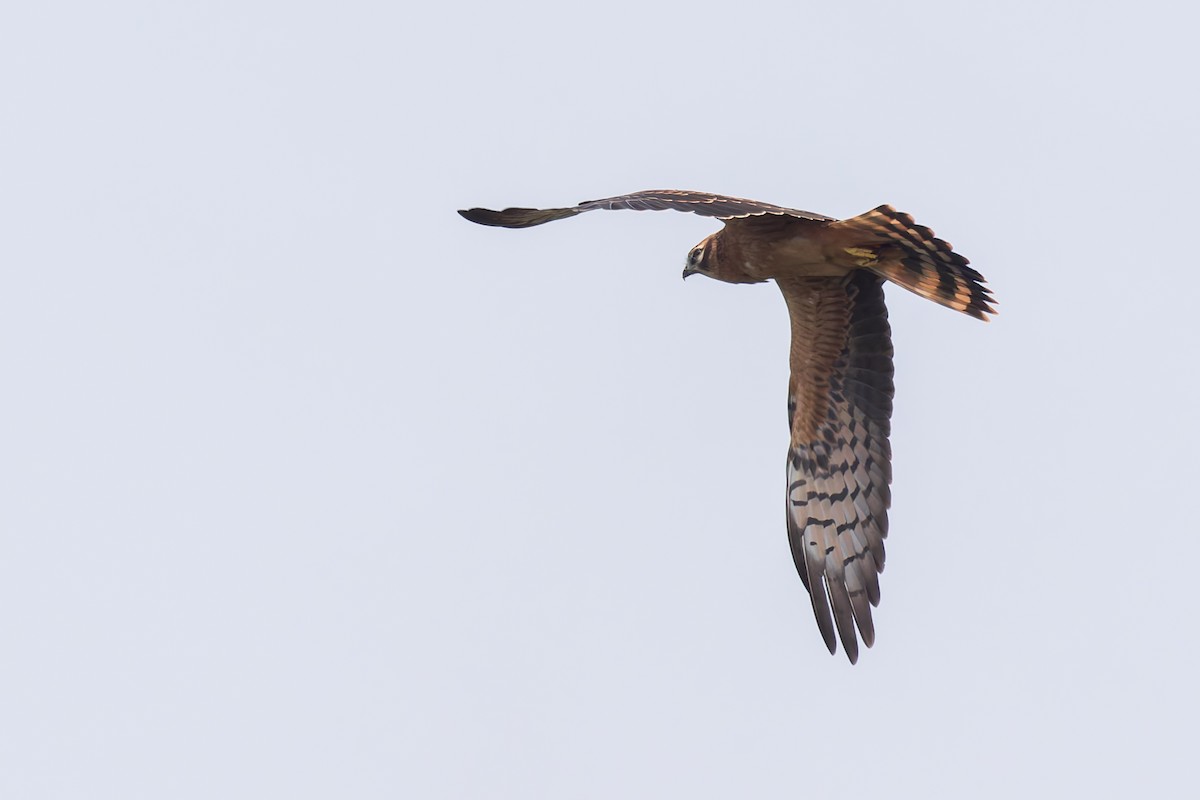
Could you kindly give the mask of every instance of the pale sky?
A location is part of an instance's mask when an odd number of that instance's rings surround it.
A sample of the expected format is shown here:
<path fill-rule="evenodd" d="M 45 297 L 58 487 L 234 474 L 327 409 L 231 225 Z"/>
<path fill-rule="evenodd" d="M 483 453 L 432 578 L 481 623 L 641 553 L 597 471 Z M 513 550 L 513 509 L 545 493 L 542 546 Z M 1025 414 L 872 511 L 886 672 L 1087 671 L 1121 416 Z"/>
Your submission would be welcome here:
<path fill-rule="evenodd" d="M 1198 603 L 1194 589 L 1200 342 L 1193 308 L 1199 126 L 1195 11 L 1183 3 L 451 3 L 446 4 L 243 2 L 7 4 L 0 19 L 0 673 L 0 796 L 7 798 L 843 798 L 1182 797 L 1194 790 Z M 845 218 L 889 202 L 952 242 L 990 280 L 1001 314 L 986 326 L 894 288 L 887 292 L 896 351 L 893 508 L 875 645 L 854 665 L 826 653 L 788 549 L 784 520 L 788 319 L 776 288 L 679 279 L 686 252 L 719 224 L 683 214 L 598 213 L 522 232 L 472 226 L 453 212 L 466 206 L 551 205 L 669 186 L 728 193 Z"/>

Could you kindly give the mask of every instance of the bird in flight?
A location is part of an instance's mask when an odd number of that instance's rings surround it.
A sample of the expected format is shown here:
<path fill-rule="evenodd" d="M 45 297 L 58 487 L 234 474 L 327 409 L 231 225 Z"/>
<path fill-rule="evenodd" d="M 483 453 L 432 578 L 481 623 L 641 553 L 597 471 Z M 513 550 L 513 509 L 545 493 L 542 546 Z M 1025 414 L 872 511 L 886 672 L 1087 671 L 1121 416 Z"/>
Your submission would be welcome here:
<path fill-rule="evenodd" d="M 875 636 L 871 609 L 880 602 L 879 574 L 884 565 L 891 477 L 890 421 L 893 397 L 893 350 L 882 285 L 887 280 L 937 303 L 984 321 L 995 312 L 992 295 L 980 273 L 928 228 L 887 204 L 845 220 L 760 202 L 693 191 L 650 190 L 553 209 L 510 208 L 500 211 L 477 208 L 458 211 L 466 219 L 483 225 L 516 228 L 530 227 L 600 209 L 677 210 L 720 219 L 725 227 L 704 239 L 689 252 L 682 277 L 698 274 L 729 283 L 756 283 L 774 279 L 783 294 L 791 321 L 790 374 L 788 398 L 790 441 L 787 459 L 787 530 L 793 560 L 809 596 L 820 632 L 831 654 L 836 653 L 838 637 L 851 664 L 858 659 L 858 636 L 870 648 Z"/>

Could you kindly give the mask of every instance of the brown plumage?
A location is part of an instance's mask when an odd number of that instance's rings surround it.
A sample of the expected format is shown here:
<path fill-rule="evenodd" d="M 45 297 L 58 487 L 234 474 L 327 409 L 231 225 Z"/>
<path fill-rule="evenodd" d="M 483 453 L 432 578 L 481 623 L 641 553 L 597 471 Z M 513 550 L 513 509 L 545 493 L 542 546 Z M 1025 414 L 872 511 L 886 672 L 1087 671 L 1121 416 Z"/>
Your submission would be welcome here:
<path fill-rule="evenodd" d="M 726 224 L 691 250 L 683 275 L 701 274 L 730 283 L 752 283 L 775 279 L 784 296 L 791 320 L 790 382 L 788 403 L 790 438 L 787 465 L 787 531 L 795 565 L 810 597 L 819 628 L 830 652 L 835 653 L 839 637 L 850 662 L 857 662 L 859 635 L 869 648 L 875 639 L 871 610 L 880 600 L 879 575 L 884 565 L 891 477 L 890 426 L 893 392 L 893 351 L 882 286 L 885 279 L 929 299 L 982 320 L 995 313 L 991 293 L 967 260 L 910 216 L 885 205 L 845 220 L 748 200 L 690 191 L 654 190 L 553 209 L 466 210 L 458 213 L 475 223 L 505 227 L 528 227 L 598 209 L 679 210 L 719 218 Z"/>

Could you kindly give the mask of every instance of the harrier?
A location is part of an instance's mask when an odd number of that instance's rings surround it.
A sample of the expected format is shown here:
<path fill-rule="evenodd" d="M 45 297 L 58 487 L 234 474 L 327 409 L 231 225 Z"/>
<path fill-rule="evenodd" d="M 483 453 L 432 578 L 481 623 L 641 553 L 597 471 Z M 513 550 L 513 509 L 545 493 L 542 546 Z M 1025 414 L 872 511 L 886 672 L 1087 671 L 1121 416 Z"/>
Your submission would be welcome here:
<path fill-rule="evenodd" d="M 787 460 L 787 530 L 794 563 L 809 594 L 818 626 L 830 653 L 836 653 L 838 636 L 851 663 L 858 660 L 858 634 L 869 648 L 875 639 L 871 608 L 880 602 L 879 574 L 884 565 L 891 477 L 890 423 L 893 395 L 893 350 L 882 286 L 885 279 L 942 305 L 986 322 L 994 302 L 981 274 L 927 227 L 915 224 L 912 217 L 886 205 L 844 220 L 754 201 L 690 191 L 656 190 L 585 202 L 569 208 L 544 209 L 510 208 L 500 211 L 477 208 L 458 212 L 468 220 L 484 225 L 523 229 L 599 209 L 678 210 L 721 219 L 725 227 L 701 241 L 688 255 L 682 277 L 698 274 L 731 283 L 776 282 L 783 294 L 791 320 L 790 376 L 788 404 L 790 443 Z"/>

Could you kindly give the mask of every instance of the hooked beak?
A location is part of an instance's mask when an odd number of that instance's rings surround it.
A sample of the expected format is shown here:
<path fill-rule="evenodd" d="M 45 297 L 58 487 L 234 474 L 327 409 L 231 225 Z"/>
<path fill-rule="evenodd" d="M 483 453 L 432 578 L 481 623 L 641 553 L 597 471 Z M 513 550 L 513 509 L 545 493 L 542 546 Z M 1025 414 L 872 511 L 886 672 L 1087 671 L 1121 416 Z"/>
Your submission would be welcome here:
<path fill-rule="evenodd" d="M 690 275 L 697 274 L 701 270 L 689 268 L 685 268 L 682 273 L 682 277 L 685 281 Z"/>

